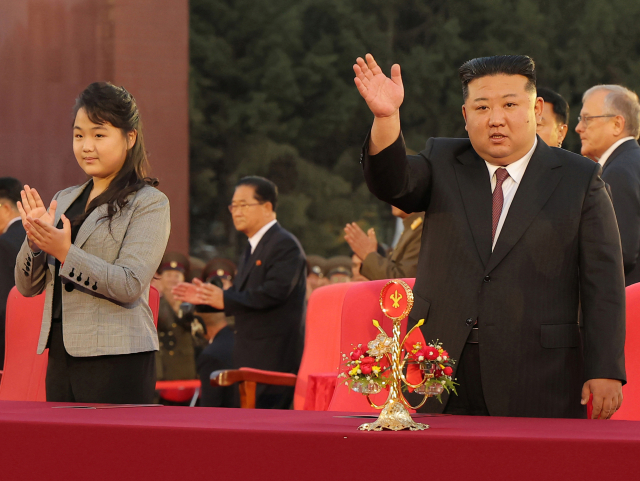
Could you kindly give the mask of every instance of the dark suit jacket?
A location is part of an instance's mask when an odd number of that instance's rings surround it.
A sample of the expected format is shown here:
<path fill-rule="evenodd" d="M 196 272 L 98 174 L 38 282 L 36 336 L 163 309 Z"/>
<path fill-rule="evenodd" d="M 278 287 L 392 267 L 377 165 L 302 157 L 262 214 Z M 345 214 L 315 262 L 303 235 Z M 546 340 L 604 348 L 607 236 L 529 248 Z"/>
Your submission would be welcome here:
<path fill-rule="evenodd" d="M 14 271 L 16 263 L 16 257 L 25 238 L 26 234 L 21 221 L 17 221 L 12 224 L 4 234 L 0 235 L 0 369 L 3 368 L 5 349 L 5 326 L 6 304 L 8 296 L 10 291 L 15 285 Z"/>
<path fill-rule="evenodd" d="M 636 140 L 628 140 L 617 147 L 605 163 L 602 173 L 602 178 L 610 187 L 621 239 L 626 285 L 630 285 L 640 281 L 640 147 Z"/>
<path fill-rule="evenodd" d="M 582 383 L 589 378 L 610 378 L 624 380 L 625 298 L 621 247 L 612 205 L 600 175 L 600 166 L 578 155 L 545 145 L 540 139 L 516 193 L 493 253 L 491 249 L 492 199 L 489 174 L 485 162 L 477 155 L 468 139 L 431 139 L 418 156 L 406 156 L 402 135 L 394 144 L 374 157 L 363 154 L 365 176 L 370 189 L 378 197 L 407 212 L 427 211 L 415 289 L 415 302 L 410 317 L 410 325 L 425 317 L 423 332 L 426 342 L 439 339 L 454 360 L 459 358 L 473 324 L 478 319 L 482 386 L 490 415 L 544 417 L 585 417 L 585 410 L 580 404 Z M 440 412 L 445 405 L 429 399 L 427 409 Z M 582 334 L 578 325 L 579 298 L 584 317 Z"/>
<path fill-rule="evenodd" d="M 306 285 L 306 263 L 304 251 L 295 237 L 276 223 L 264 235 L 246 264 L 241 259 L 233 287 L 224 292 L 225 314 L 235 316 L 236 342 L 234 352 L 234 362 L 237 367 L 249 367 L 282 372 L 297 373 L 301 359 L 303 340 L 303 327 Z"/>
<path fill-rule="evenodd" d="M 398 278 L 409 278 L 416 277 L 419 253 L 420 251 L 424 217 L 423 213 L 413 213 L 406 217 L 403 221 L 404 230 L 394 249 L 385 257 L 376 252 L 368 255 L 363 261 L 361 268 L 362 275 L 371 280 Z"/>
<path fill-rule="evenodd" d="M 207 407 L 239 407 L 238 387 L 235 385 L 224 387 L 212 387 L 210 383 L 210 376 L 212 372 L 219 370 L 233 368 L 232 356 L 234 344 L 234 334 L 232 329 L 228 325 L 218 332 L 211 342 L 203 350 L 198 357 L 197 362 L 198 375 L 201 381 L 202 389 L 200 401 L 200 406 Z"/>

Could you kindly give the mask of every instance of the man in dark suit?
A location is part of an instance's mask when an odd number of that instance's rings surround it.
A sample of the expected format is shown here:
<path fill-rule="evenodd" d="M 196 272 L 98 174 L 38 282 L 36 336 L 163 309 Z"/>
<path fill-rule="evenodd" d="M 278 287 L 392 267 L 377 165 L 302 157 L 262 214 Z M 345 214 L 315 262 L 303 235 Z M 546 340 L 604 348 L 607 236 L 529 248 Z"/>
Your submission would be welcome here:
<path fill-rule="evenodd" d="M 5 350 L 5 326 L 6 304 L 9 293 L 15 284 L 14 273 L 16 258 L 26 234 L 16 204 L 20 199 L 20 192 L 23 186 L 17 179 L 9 177 L 0 178 L 0 371 L 3 367 Z"/>
<path fill-rule="evenodd" d="M 582 141 L 581 153 L 602 165 L 602 179 L 610 186 L 612 198 L 619 229 L 623 254 L 625 278 L 626 286 L 640 282 L 640 147 L 637 140 L 640 134 L 640 104 L 635 93 L 619 85 L 598 85 L 586 91 L 583 97 L 583 105 L 576 130 Z"/>
<path fill-rule="evenodd" d="M 220 287 L 194 280 L 194 284 L 181 284 L 173 291 L 184 300 L 196 304 L 207 304 L 235 317 L 235 343 L 233 356 L 235 366 L 291 373 L 297 373 L 302 355 L 306 281 L 306 260 L 304 251 L 296 238 L 280 226 L 276 220 L 277 188 L 273 182 L 261 177 L 245 177 L 238 182 L 229 208 L 236 229 L 248 237 L 247 245 L 238 265 L 238 273 L 231 288 L 223 291 Z M 256 391 L 256 408 L 289 408 L 293 399 L 293 387 L 259 385 Z"/>
<path fill-rule="evenodd" d="M 585 417 L 588 397 L 593 394 L 594 417 L 609 418 L 621 405 L 624 370 L 625 306 L 621 248 L 613 208 L 600 176 L 600 166 L 570 152 L 549 147 L 536 136 L 536 124 L 542 113 L 543 100 L 536 97 L 534 62 L 527 56 L 486 57 L 467 61 L 459 70 L 463 88 L 463 115 L 469 139 L 430 139 L 421 154 L 407 157 L 400 127 L 399 109 L 404 96 L 399 65 L 393 65 L 389 79 L 369 54 L 354 65 L 356 85 L 375 117 L 362 157 L 366 181 L 374 195 L 408 212 L 425 211 L 425 224 L 410 322 L 427 319 L 422 329 L 426 342 L 439 339 L 456 363 L 459 396 L 449 396 L 445 412 L 460 414 L 543 417 Z M 440 412 L 446 407 L 430 398 L 427 409 Z M 578 325 L 579 302 L 583 313 L 583 330 Z"/>

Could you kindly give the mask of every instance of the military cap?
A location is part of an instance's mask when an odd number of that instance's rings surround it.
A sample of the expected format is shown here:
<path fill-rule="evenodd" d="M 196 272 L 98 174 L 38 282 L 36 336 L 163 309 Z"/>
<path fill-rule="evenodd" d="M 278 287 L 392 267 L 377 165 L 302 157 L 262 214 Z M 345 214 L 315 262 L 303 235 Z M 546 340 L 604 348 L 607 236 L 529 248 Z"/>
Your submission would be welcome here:
<path fill-rule="evenodd" d="M 337 274 L 346 275 L 350 277 L 352 276 L 352 268 L 351 270 L 352 261 L 350 257 L 346 256 L 335 256 L 328 259 L 326 267 L 327 271 L 327 278 Z"/>
<path fill-rule="evenodd" d="M 236 267 L 235 263 L 228 259 L 224 258 L 214 258 L 206 264 L 203 270 L 201 278 L 204 282 L 209 282 L 217 277 L 231 280 L 235 277 L 236 271 Z"/>
<path fill-rule="evenodd" d="M 186 275 L 190 268 L 190 263 L 188 258 L 184 255 L 178 252 L 167 252 L 163 257 L 160 265 L 157 272 L 160 274 L 167 270 L 177 270 L 181 272 Z"/>
<path fill-rule="evenodd" d="M 306 257 L 308 269 L 308 274 L 315 274 L 319 277 L 323 277 L 327 274 L 326 270 L 327 260 L 321 256 L 317 255 L 309 255 Z"/>

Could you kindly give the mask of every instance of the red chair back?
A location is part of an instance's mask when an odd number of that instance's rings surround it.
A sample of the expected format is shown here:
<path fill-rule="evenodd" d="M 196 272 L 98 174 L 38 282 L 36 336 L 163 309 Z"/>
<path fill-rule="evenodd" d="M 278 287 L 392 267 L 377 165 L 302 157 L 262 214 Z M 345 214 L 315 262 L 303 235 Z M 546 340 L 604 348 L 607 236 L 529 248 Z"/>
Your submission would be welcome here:
<path fill-rule="evenodd" d="M 0 386 L 0 400 L 13 400 L 46 401 L 45 380 L 48 357 L 48 349 L 40 356 L 36 355 L 45 297 L 44 293 L 32 298 L 23 297 L 14 286 L 9 294 L 7 302 L 5 329 L 5 357 L 4 370 Z"/>
<path fill-rule="evenodd" d="M 44 306 L 45 293 L 32 298 L 23 297 L 14 286 L 10 293 L 7 302 L 5 329 L 5 357 L 4 370 L 0 384 L 0 400 L 46 401 L 45 380 L 48 361 L 48 349 L 44 351 L 42 355 L 37 355 L 37 348 Z M 155 325 L 157 329 L 160 296 L 156 288 L 151 287 L 149 294 L 149 305 L 152 311 Z"/>
<path fill-rule="evenodd" d="M 158 290 L 154 287 L 150 285 L 149 297 L 149 301 L 148 303 L 151 309 L 153 316 L 154 324 L 157 330 L 159 311 L 160 296 Z"/>
<path fill-rule="evenodd" d="M 340 361 L 340 329 L 343 304 L 346 292 L 355 284 L 351 283 L 339 283 L 318 288 L 312 293 L 307 306 L 305 330 L 305 346 L 296 384 L 294 396 L 294 409 L 299 410 L 304 409 L 308 385 L 308 374 L 334 372 Z"/>
<path fill-rule="evenodd" d="M 354 346 L 360 343 L 364 345 L 375 338 L 380 331 L 371 323 L 373 319 L 378 320 L 381 326 L 390 337 L 392 334 L 393 322 L 383 314 L 379 304 L 380 292 L 388 280 L 372 281 L 352 284 L 345 296 L 342 311 L 340 352 L 347 354 L 352 351 Z M 369 404 L 365 396 L 350 390 L 343 381 L 338 382 L 328 411 L 379 412 Z M 388 395 L 388 391 L 384 390 L 382 392 L 371 397 L 372 401 L 379 405 L 384 404 Z M 406 333 L 407 318 L 402 321 L 402 336 Z M 415 279 L 403 279 L 410 287 L 414 286 Z M 341 365 L 341 360 L 337 363 Z"/>
<path fill-rule="evenodd" d="M 620 410 L 616 412 L 612 419 L 627 420 L 640 420 L 640 283 L 631 285 L 626 288 L 626 330 L 625 353 L 627 384 L 623 386 L 623 402 Z"/>

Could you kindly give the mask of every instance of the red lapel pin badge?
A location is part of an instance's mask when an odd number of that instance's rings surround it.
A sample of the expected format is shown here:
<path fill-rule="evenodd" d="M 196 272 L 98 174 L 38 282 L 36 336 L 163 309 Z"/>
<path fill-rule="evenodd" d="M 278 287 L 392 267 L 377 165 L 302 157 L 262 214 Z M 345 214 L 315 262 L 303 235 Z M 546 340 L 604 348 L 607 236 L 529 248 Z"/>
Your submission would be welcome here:
<path fill-rule="evenodd" d="M 256 262 L 256 266 L 261 266 L 262 264 L 261 260 L 257 260 Z"/>

